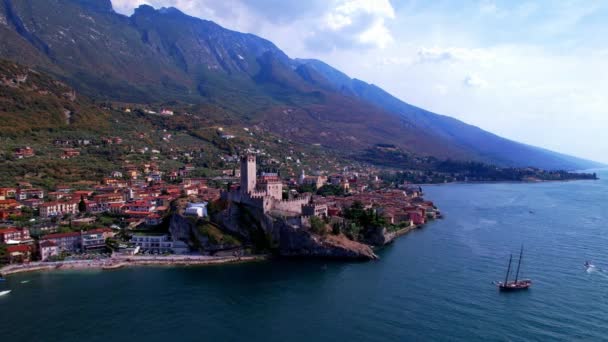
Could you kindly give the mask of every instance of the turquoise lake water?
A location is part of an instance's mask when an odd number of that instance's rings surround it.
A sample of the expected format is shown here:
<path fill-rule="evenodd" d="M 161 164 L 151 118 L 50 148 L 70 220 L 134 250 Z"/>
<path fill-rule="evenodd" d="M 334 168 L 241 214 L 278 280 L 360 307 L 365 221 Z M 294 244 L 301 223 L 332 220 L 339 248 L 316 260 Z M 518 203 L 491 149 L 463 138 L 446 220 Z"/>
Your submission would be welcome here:
<path fill-rule="evenodd" d="M 10 277 L 0 288 L 13 290 L 11 294 L 0 298 L 0 332 L 2 341 L 384 341 L 422 340 L 443 341 L 601 340 L 608 337 L 608 173 L 603 172 L 600 181 L 530 184 L 460 184 L 425 187 L 426 196 L 442 209 L 445 219 L 433 223 L 402 238 L 380 252 L 381 260 L 367 263 L 350 263 L 311 261 L 276 261 L 251 264 L 189 268 L 134 268 L 112 271 L 37 273 Z M 498 292 L 492 281 L 503 279 L 510 252 L 517 254 L 522 243 L 526 245 L 522 276 L 533 279 L 533 287 L 527 292 L 504 294 Z M 598 266 L 594 272 L 587 272 L 582 265 L 590 259 Z"/>

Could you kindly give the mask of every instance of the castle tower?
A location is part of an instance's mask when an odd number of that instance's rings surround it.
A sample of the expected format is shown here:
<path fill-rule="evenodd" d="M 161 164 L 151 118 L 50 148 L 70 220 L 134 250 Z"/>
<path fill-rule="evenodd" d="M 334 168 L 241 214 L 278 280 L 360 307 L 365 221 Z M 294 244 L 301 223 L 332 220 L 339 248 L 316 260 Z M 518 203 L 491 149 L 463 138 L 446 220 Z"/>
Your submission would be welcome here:
<path fill-rule="evenodd" d="M 256 176 L 257 178 L 256 169 L 256 159 L 255 155 L 249 155 L 241 157 L 241 192 L 248 193 L 254 191 L 256 187 Z"/>

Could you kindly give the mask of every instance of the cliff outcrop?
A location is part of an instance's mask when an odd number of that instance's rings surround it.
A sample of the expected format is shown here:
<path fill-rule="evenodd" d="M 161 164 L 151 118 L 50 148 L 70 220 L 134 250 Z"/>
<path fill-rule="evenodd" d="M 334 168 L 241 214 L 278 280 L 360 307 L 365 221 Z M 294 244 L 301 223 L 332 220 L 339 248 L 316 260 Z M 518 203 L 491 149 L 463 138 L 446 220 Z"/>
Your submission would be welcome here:
<path fill-rule="evenodd" d="M 169 227 L 169 231 L 173 239 L 182 241 L 187 243 L 191 250 L 197 250 L 212 255 L 217 252 L 237 248 L 241 246 L 240 242 L 229 235 L 221 233 L 221 230 L 212 223 L 207 221 L 196 220 L 192 218 L 188 218 L 176 213 L 171 216 Z"/>
<path fill-rule="evenodd" d="M 298 218 L 279 218 L 264 214 L 260 211 L 248 206 L 233 204 L 226 210 L 218 215 L 217 220 L 223 228 L 230 232 L 245 237 L 254 243 L 265 243 L 281 256 L 294 257 L 313 257 L 343 259 L 366 260 L 378 259 L 370 246 L 358 242 L 352 241 L 345 237 L 331 235 L 321 236 L 314 234 L 307 229 Z"/>

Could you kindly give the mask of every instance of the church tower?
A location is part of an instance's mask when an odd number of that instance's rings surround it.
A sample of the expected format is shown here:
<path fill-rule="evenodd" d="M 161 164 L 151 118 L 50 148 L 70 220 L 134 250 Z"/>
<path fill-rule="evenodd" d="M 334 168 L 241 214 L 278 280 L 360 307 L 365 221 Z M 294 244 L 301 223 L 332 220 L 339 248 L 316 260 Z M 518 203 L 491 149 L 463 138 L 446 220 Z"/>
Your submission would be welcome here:
<path fill-rule="evenodd" d="M 248 193 L 254 191 L 256 187 L 256 176 L 257 178 L 256 169 L 256 159 L 255 155 L 246 155 L 241 158 L 241 192 Z"/>

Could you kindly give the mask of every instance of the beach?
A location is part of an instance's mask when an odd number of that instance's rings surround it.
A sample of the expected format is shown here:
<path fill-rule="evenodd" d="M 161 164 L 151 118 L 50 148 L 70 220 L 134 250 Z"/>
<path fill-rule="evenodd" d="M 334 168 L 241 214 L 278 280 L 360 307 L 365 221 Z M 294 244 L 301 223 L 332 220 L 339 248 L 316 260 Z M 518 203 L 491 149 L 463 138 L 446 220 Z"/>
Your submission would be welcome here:
<path fill-rule="evenodd" d="M 174 255 L 172 256 L 114 256 L 110 258 L 103 258 L 91 260 L 77 260 L 53 262 L 33 262 L 28 264 L 10 265 L 4 267 L 0 269 L 0 275 L 5 276 L 21 273 L 40 271 L 65 270 L 93 270 L 97 269 L 108 270 L 125 267 L 138 266 L 192 266 L 221 264 L 249 262 L 266 260 L 268 255 L 232 256 L 216 257 L 212 256 L 190 255 L 181 256 Z"/>

